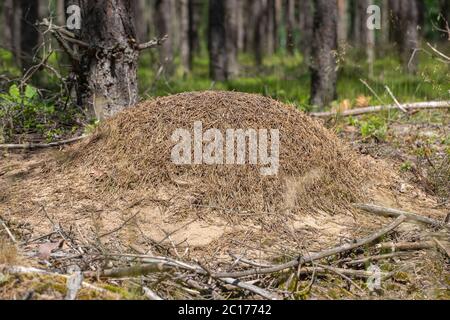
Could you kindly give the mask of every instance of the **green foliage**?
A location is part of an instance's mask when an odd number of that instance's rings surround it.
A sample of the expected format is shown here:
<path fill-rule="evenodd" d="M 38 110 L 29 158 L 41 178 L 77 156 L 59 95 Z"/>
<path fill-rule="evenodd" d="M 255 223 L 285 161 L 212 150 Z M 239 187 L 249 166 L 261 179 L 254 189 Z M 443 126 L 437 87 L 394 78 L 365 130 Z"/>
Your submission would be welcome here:
<path fill-rule="evenodd" d="M 0 139 L 4 141 L 10 140 L 12 136 L 18 134 L 28 134 L 37 133 L 49 141 L 53 140 L 63 135 L 66 127 L 63 125 L 72 123 L 76 116 L 75 112 L 68 110 L 57 110 L 54 101 L 43 99 L 36 88 L 30 85 L 21 88 L 15 84 L 11 85 L 6 93 L 0 93 Z"/>
<path fill-rule="evenodd" d="M 366 120 L 358 122 L 360 127 L 362 137 L 365 139 L 373 138 L 379 141 L 385 141 L 388 128 L 387 123 L 384 118 L 374 115 L 376 116 L 371 116 Z"/>
<path fill-rule="evenodd" d="M 407 161 L 403 163 L 402 164 L 400 168 L 400 171 L 405 172 L 411 171 L 411 170 L 413 166 L 413 164 L 409 161 Z"/>

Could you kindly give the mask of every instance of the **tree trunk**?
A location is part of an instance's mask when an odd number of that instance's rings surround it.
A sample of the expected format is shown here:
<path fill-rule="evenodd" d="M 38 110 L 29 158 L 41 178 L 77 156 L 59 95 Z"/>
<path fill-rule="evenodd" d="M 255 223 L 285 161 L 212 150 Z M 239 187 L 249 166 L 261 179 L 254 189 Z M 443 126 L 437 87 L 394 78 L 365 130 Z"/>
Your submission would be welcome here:
<path fill-rule="evenodd" d="M 33 64 L 33 60 L 34 54 L 39 42 L 39 33 L 36 25 L 39 19 L 39 1 L 21 0 L 21 23 L 20 30 L 21 34 L 20 45 L 21 48 L 20 63 L 22 70 L 27 71 Z"/>
<path fill-rule="evenodd" d="M 276 33 L 275 23 L 276 17 L 275 18 L 276 7 L 275 0 L 268 0 L 266 12 L 267 16 L 266 33 L 266 38 L 267 48 L 266 50 L 268 55 L 272 55 L 275 53 L 276 47 L 275 49 Z"/>
<path fill-rule="evenodd" d="M 64 0 L 57 0 L 56 3 L 56 23 L 60 26 L 65 26 L 66 24 L 66 1 Z"/>
<path fill-rule="evenodd" d="M 131 0 L 107 0 L 101 1 L 81 0 L 82 17 L 81 40 L 89 44 L 89 48 L 83 52 L 79 63 L 75 62 L 75 71 L 78 75 L 79 91 L 79 100 L 85 106 L 89 106 L 89 111 L 100 120 L 110 117 L 127 107 L 134 105 L 138 102 L 137 68 L 139 53 L 136 43 L 136 34 L 132 18 L 132 9 Z"/>
<path fill-rule="evenodd" d="M 278 51 L 280 47 L 280 30 L 282 30 L 283 10 L 283 0 L 275 0 L 274 7 L 275 12 L 274 13 L 275 22 L 274 25 L 274 41 L 275 51 Z"/>
<path fill-rule="evenodd" d="M 347 43 L 348 37 L 349 18 L 348 7 L 348 0 L 337 0 L 338 2 L 338 42 L 340 45 L 344 45 Z"/>
<path fill-rule="evenodd" d="M 418 0 L 401 0 L 401 17 L 404 34 L 402 45 L 402 55 L 404 63 L 408 72 L 416 74 L 418 68 L 419 58 L 418 60 L 419 55 L 414 51 L 420 47 L 419 38 L 419 19 Z"/>
<path fill-rule="evenodd" d="M 238 41 L 237 39 L 238 47 L 238 52 L 244 51 L 245 47 L 245 26 L 244 19 L 245 13 L 244 15 L 245 9 L 245 2 L 243 1 L 237 1 L 236 12 L 237 17 L 237 21 Z"/>
<path fill-rule="evenodd" d="M 209 46 L 210 68 L 210 77 L 215 81 L 223 81 L 227 80 L 227 59 L 226 40 L 225 17 L 226 15 L 225 0 L 209 0 Z"/>
<path fill-rule="evenodd" d="M 15 10 L 16 6 L 15 5 L 16 1 L 12 0 L 6 0 L 3 2 L 2 13 L 2 46 L 11 51 L 15 54 L 16 49 L 13 41 L 14 37 L 14 33 L 15 29 L 14 30 Z"/>
<path fill-rule="evenodd" d="M 146 0 L 133 0 L 132 2 L 133 14 L 133 20 L 136 31 L 137 39 L 140 42 L 144 42 L 148 41 L 149 36 L 148 32 L 149 30 L 147 22 L 145 15 L 149 13 L 146 10 Z"/>
<path fill-rule="evenodd" d="M 398 0 L 396 7 L 394 7 L 397 22 L 395 26 L 397 30 L 395 32 L 398 43 L 403 64 L 408 72 L 413 74 L 417 72 L 418 64 L 418 55 L 415 49 L 419 48 L 419 33 L 418 29 L 419 25 L 419 6 L 417 0 Z"/>
<path fill-rule="evenodd" d="M 238 17 L 236 8 L 238 7 L 238 0 L 226 0 L 226 25 L 225 29 L 226 35 L 227 66 L 227 70 L 226 72 L 229 78 L 237 76 L 239 72 L 238 59 Z"/>
<path fill-rule="evenodd" d="M 201 47 L 200 42 L 200 34 L 199 36 L 202 14 L 203 2 L 198 0 L 189 0 L 189 36 L 190 58 L 190 64 L 192 65 L 194 55 L 200 52 Z"/>
<path fill-rule="evenodd" d="M 442 16 L 443 21 L 441 22 L 441 26 L 443 30 L 447 30 L 445 29 L 450 26 L 450 0 L 440 0 L 440 12 Z"/>
<path fill-rule="evenodd" d="M 255 58 L 256 63 L 258 66 L 262 65 L 264 56 L 267 51 L 266 42 L 266 37 L 267 33 L 266 29 L 267 23 L 267 18 L 268 0 L 256 0 L 254 3 L 254 10 L 251 11 L 255 18 L 255 23 L 253 43 L 253 51 Z"/>
<path fill-rule="evenodd" d="M 295 1 L 293 0 L 286 0 L 285 14 L 286 22 L 286 33 L 287 37 L 286 42 L 286 49 L 289 55 L 294 53 L 295 45 L 294 29 L 295 21 Z"/>
<path fill-rule="evenodd" d="M 169 38 L 160 46 L 160 63 L 164 66 L 166 74 L 172 75 L 174 70 L 173 65 L 173 56 L 174 58 L 173 49 L 173 32 L 170 31 L 172 26 L 171 19 L 173 14 L 172 9 L 171 0 L 156 0 L 155 5 L 155 18 L 157 33 L 159 38 L 160 38 L 168 34 Z"/>
<path fill-rule="evenodd" d="M 373 2 L 373 0 L 358 0 L 358 3 L 356 17 L 359 21 L 358 26 L 359 24 L 360 29 L 358 33 L 361 38 L 357 39 L 357 44 L 364 49 L 366 56 L 369 69 L 369 76 L 373 76 L 373 69 L 375 58 L 375 30 L 368 28 L 367 21 L 368 23 L 369 15 L 367 12 L 369 7 Z"/>
<path fill-rule="evenodd" d="M 189 29 L 189 0 L 180 0 L 180 51 L 181 63 L 183 68 L 183 72 L 185 75 L 190 72 L 191 68 L 190 52 Z"/>
<path fill-rule="evenodd" d="M 316 5 L 314 17 L 314 30 L 312 46 L 311 69 L 311 104 L 316 106 L 322 108 L 332 102 L 337 96 L 336 92 L 337 74 L 336 58 L 337 44 L 337 20 L 338 10 L 336 1 L 324 0 L 318 0 L 314 2 Z"/>
<path fill-rule="evenodd" d="M 299 4 L 299 18 L 300 40 L 300 49 L 307 60 L 309 59 L 311 51 L 311 46 L 313 35 L 314 10 L 313 4 L 311 0 L 302 0 Z"/>
<path fill-rule="evenodd" d="M 382 0 L 381 12 L 382 16 L 381 17 L 382 21 L 381 32 L 381 37 L 380 41 L 384 49 L 389 43 L 389 42 L 390 19 L 389 0 Z"/>

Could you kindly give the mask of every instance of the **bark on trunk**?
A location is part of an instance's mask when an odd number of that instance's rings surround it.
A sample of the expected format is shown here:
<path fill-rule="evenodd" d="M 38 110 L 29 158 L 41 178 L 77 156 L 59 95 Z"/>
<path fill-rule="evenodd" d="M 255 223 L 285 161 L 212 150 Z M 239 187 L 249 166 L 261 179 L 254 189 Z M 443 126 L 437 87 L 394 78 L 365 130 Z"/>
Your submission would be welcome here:
<path fill-rule="evenodd" d="M 406 68 L 409 73 L 416 73 L 418 68 L 418 59 L 419 55 L 415 53 L 415 49 L 419 48 L 419 19 L 418 0 L 401 0 L 401 17 L 403 33 L 401 51 L 403 62 Z"/>
<path fill-rule="evenodd" d="M 171 21 L 172 13 L 172 9 L 171 0 L 156 0 L 155 7 L 155 18 L 157 33 L 159 38 L 160 38 L 168 34 L 169 38 L 160 47 L 160 62 L 164 67 L 167 74 L 171 75 L 173 72 L 173 40 L 173 32 L 171 32 L 172 20 Z"/>
<path fill-rule="evenodd" d="M 417 71 L 419 60 L 419 55 L 415 51 L 419 46 L 419 33 L 418 29 L 419 25 L 419 7 L 418 0 L 391 0 L 390 3 L 392 14 L 392 30 L 393 38 L 396 42 L 398 46 L 402 61 L 406 70 L 410 73 L 416 73 Z"/>
<path fill-rule="evenodd" d="M 389 1 L 390 0 L 382 0 L 382 5 L 381 10 L 382 8 L 381 15 L 382 22 L 381 31 L 381 43 L 384 48 L 389 44 L 389 38 L 390 22 Z"/>
<path fill-rule="evenodd" d="M 226 13 L 225 2 L 227 0 L 209 0 L 209 45 L 210 67 L 210 76 L 213 81 L 223 81 L 227 80 L 227 59 L 226 40 L 225 17 Z"/>
<path fill-rule="evenodd" d="M 267 14 L 266 35 L 266 39 L 267 46 L 266 51 L 268 55 L 273 55 L 276 49 L 275 50 L 276 32 L 275 24 L 276 16 L 275 18 L 276 7 L 275 0 L 268 0 L 266 14 Z"/>
<path fill-rule="evenodd" d="M 286 0 L 285 14 L 286 20 L 286 35 L 287 33 L 286 48 L 288 54 L 293 54 L 295 47 L 294 27 L 295 23 L 295 1 L 293 0 Z"/>
<path fill-rule="evenodd" d="M 191 68 L 190 52 L 189 29 L 189 0 L 180 0 L 180 41 L 180 54 L 183 71 L 185 75 L 190 72 Z"/>
<path fill-rule="evenodd" d="M 78 83 L 79 100 L 100 120 L 110 117 L 127 107 L 134 105 L 138 102 L 137 68 L 139 53 L 136 43 L 136 34 L 132 19 L 132 9 L 131 0 L 109 0 L 101 1 L 81 0 L 82 16 L 81 40 L 89 44 L 89 48 L 83 52 L 80 62 L 75 64 L 75 70 L 79 78 Z"/>
<path fill-rule="evenodd" d="M 65 0 L 57 0 L 56 3 L 56 23 L 60 26 L 64 26 L 66 23 L 66 5 Z"/>
<path fill-rule="evenodd" d="M 447 27 L 450 26 L 450 0 L 440 0 L 440 6 L 441 10 L 440 10 L 443 20 L 441 23 L 441 25 L 442 29 L 446 30 Z"/>
<path fill-rule="evenodd" d="M 375 30 L 371 30 L 367 25 L 367 22 L 369 18 L 369 13 L 368 15 L 367 10 L 373 2 L 372 0 L 359 0 L 357 10 L 357 17 L 355 17 L 359 20 L 360 32 L 359 30 L 360 39 L 355 39 L 358 41 L 357 44 L 364 49 L 366 56 L 369 69 L 369 76 L 373 76 L 373 67 L 375 59 Z"/>
<path fill-rule="evenodd" d="M 311 51 L 311 44 L 313 36 L 314 11 L 313 4 L 311 0 L 301 0 L 299 8 L 299 18 L 300 40 L 300 49 L 307 60 L 309 59 Z"/>
<path fill-rule="evenodd" d="M 330 103 L 337 97 L 336 92 L 337 72 L 336 68 L 337 34 L 337 15 L 338 10 L 336 1 L 324 0 L 318 0 L 314 3 L 316 4 L 314 19 L 314 32 L 312 45 L 311 70 L 311 104 L 316 106 L 322 108 Z"/>
<path fill-rule="evenodd" d="M 236 9 L 238 6 L 238 0 L 226 0 L 226 25 L 225 29 L 226 35 L 227 66 L 227 72 L 228 78 L 230 78 L 237 76 L 239 72 L 238 59 L 238 13 Z"/>
<path fill-rule="evenodd" d="M 252 12 L 255 16 L 255 25 L 253 43 L 253 51 L 255 58 L 257 66 L 262 65 L 263 61 L 263 58 L 266 53 L 267 48 L 266 46 L 266 37 L 267 33 L 266 29 L 267 23 L 267 18 L 268 0 L 256 0 L 254 3 L 254 9 Z"/>
<path fill-rule="evenodd" d="M 22 70 L 28 70 L 33 64 L 33 57 L 36 49 L 38 45 L 39 37 L 39 33 L 37 29 L 36 23 L 38 22 L 39 14 L 39 1 L 20 0 L 21 8 L 21 18 L 20 31 L 21 35 L 20 42 L 20 65 L 22 68 Z"/>
<path fill-rule="evenodd" d="M 192 65 L 193 58 L 195 54 L 199 53 L 201 48 L 200 43 L 200 34 L 199 36 L 201 20 L 202 16 L 201 15 L 203 6 L 203 2 L 198 0 L 189 0 L 189 33 L 190 55 L 190 64 Z"/>
<path fill-rule="evenodd" d="M 237 39 L 238 47 L 238 51 L 240 52 L 244 50 L 245 46 L 245 26 L 244 20 L 245 2 L 243 1 L 237 1 L 236 13 L 237 15 L 237 21 L 238 41 Z"/>
<path fill-rule="evenodd" d="M 340 45 L 344 45 L 347 43 L 348 37 L 349 16 L 348 13 L 348 0 L 338 0 L 338 42 Z"/>
<path fill-rule="evenodd" d="M 146 17 L 145 17 L 148 13 L 146 10 L 146 0 L 134 0 L 133 2 L 132 0 L 133 16 L 133 20 L 136 31 L 137 40 L 140 42 L 144 42 L 149 40 L 149 33 L 148 35 L 149 30 Z"/>

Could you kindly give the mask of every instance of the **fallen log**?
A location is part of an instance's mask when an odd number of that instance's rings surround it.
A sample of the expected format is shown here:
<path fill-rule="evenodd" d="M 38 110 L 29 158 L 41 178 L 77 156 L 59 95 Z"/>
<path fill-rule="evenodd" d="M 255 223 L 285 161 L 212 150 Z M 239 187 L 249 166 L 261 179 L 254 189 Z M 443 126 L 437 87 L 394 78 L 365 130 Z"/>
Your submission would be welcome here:
<path fill-rule="evenodd" d="M 363 108 L 354 109 L 348 110 L 341 112 L 333 112 L 335 111 L 326 112 L 310 113 L 309 115 L 313 117 L 320 118 L 326 118 L 338 116 L 344 117 L 355 116 L 372 113 L 376 113 L 382 111 L 394 110 L 398 110 L 399 106 L 396 104 L 392 105 L 382 106 L 374 106 Z M 434 101 L 432 102 L 425 102 L 413 103 L 401 104 L 400 106 L 407 111 L 423 110 L 436 109 L 446 109 L 450 108 L 450 101 Z"/>
<path fill-rule="evenodd" d="M 450 229 L 450 225 L 446 224 L 424 216 L 413 213 L 403 211 L 395 209 L 383 207 L 375 205 L 369 204 L 355 204 L 354 207 L 361 210 L 374 214 L 386 217 L 394 217 L 405 216 L 409 220 L 426 224 L 438 228 L 445 228 Z"/>
<path fill-rule="evenodd" d="M 57 147 L 71 144 L 82 140 L 86 138 L 88 136 L 81 136 L 79 137 L 73 138 L 61 141 L 44 144 L 27 143 L 23 144 L 0 144 L 0 151 L 1 149 L 8 150 L 28 150 L 43 149 Z"/>

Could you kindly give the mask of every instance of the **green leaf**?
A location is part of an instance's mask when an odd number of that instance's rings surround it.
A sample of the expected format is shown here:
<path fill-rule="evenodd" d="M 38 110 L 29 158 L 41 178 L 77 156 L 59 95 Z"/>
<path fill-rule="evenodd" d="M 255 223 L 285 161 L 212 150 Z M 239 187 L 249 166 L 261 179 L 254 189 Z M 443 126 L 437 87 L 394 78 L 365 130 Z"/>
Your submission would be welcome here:
<path fill-rule="evenodd" d="M 16 99 L 20 99 L 21 97 L 20 91 L 17 85 L 15 84 L 14 84 L 10 87 L 9 91 L 9 95 L 13 98 Z"/>
<path fill-rule="evenodd" d="M 30 100 L 31 100 L 36 97 L 37 93 L 37 90 L 33 86 L 27 85 L 25 91 L 25 97 Z"/>

